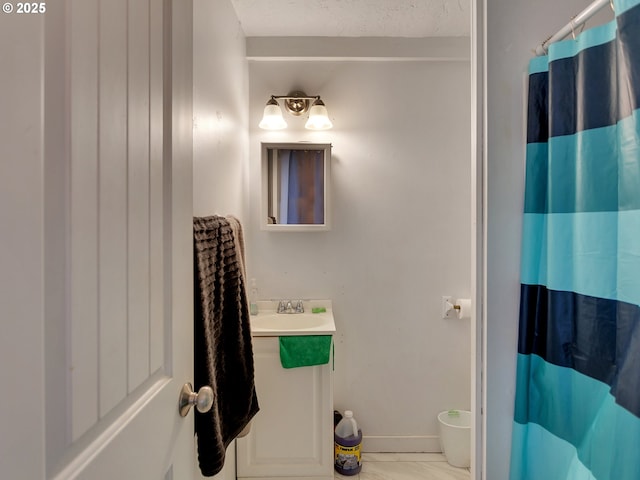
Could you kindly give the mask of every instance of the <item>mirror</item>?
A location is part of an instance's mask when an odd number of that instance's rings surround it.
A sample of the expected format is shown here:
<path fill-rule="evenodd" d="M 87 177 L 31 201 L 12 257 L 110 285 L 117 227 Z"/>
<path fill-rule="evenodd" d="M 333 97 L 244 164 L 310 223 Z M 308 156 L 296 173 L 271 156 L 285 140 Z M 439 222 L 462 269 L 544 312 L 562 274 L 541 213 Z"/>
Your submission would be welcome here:
<path fill-rule="evenodd" d="M 262 191 L 261 226 L 262 230 L 285 231 L 312 231 L 329 229 L 329 197 L 331 144 L 302 143 L 262 143 Z"/>

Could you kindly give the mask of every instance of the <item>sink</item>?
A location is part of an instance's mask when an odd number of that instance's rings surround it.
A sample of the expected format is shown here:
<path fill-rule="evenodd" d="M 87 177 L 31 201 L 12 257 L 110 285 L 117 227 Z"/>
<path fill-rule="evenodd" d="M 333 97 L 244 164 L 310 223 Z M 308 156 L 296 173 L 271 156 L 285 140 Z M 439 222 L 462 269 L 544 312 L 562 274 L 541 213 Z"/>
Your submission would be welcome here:
<path fill-rule="evenodd" d="M 316 301 L 304 302 L 305 313 L 282 314 L 276 313 L 277 302 L 265 301 L 258 302 L 258 314 L 250 317 L 252 336 L 278 336 L 301 335 L 323 335 L 335 333 L 335 326 L 330 301 Z M 311 309 L 317 306 L 323 306 L 327 312 L 317 313 L 311 313 Z"/>
<path fill-rule="evenodd" d="M 252 328 L 259 330 L 292 330 L 311 329 L 319 327 L 325 322 L 325 318 L 321 318 L 321 314 L 276 314 L 269 314 L 257 315 L 252 322 Z"/>

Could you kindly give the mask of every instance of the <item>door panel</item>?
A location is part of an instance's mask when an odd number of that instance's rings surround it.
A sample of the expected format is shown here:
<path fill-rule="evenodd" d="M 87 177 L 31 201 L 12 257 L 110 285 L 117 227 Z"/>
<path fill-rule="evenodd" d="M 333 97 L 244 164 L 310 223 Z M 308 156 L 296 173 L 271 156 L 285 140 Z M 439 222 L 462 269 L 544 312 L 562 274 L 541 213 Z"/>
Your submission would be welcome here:
<path fill-rule="evenodd" d="M 149 206 L 163 204 L 163 145 L 164 125 L 162 119 L 164 114 L 163 101 L 163 49 L 155 48 L 149 48 L 149 55 Z M 164 254 L 164 245 L 160 242 L 150 241 L 149 248 L 150 275 L 149 288 L 150 300 L 149 323 L 149 370 L 155 372 L 163 365 L 164 340 L 163 318 L 164 298 L 163 290 L 164 280 L 164 271 L 161 267 Z M 161 44 L 165 40 L 157 33 L 163 21 L 163 0 L 149 0 L 150 9 L 149 16 L 150 42 Z M 163 210 L 150 207 L 149 216 L 149 230 L 157 232 L 163 229 Z M 191 190 L 191 181 L 187 187 Z M 185 8 L 191 5 L 188 1 Z"/>
<path fill-rule="evenodd" d="M 141 2 L 83 0 L 70 2 L 70 60 L 69 64 L 71 123 L 70 149 L 70 258 L 71 363 L 70 372 L 72 441 L 77 440 L 137 388 L 165 363 L 156 361 L 153 370 L 150 365 L 151 340 L 157 342 L 155 356 L 163 359 L 164 308 L 163 281 L 164 261 L 163 252 L 163 160 L 150 162 L 150 143 L 161 142 L 154 152 L 162 151 L 162 135 L 151 138 L 151 132 L 162 132 L 162 95 L 156 86 L 155 95 L 151 96 L 150 60 L 156 49 L 162 52 L 162 15 L 156 15 L 152 24 L 149 4 Z M 162 64 L 156 65 L 154 74 L 162 77 Z M 151 311 L 162 321 L 150 322 Z M 156 200 L 152 203 L 150 195 L 152 189 Z M 158 275 L 161 281 L 151 282 Z"/>
<path fill-rule="evenodd" d="M 70 395 L 75 405 L 71 422 L 71 438 L 76 439 L 98 421 L 98 356 L 98 325 L 96 313 L 98 309 L 98 218 L 96 214 L 98 207 L 97 183 L 98 179 L 98 129 L 97 106 L 95 100 L 98 96 L 98 58 L 95 54 L 98 47 L 98 39 L 95 33 L 98 28 L 97 2 L 88 1 L 76 4 L 70 27 L 72 67 L 70 73 L 70 82 L 76 93 L 70 104 L 70 128 L 74 135 L 70 148 L 70 181 L 73 186 L 73 200 L 70 204 L 70 216 L 73 227 L 70 232 L 70 287 L 74 300 L 70 306 Z M 86 101 L 77 101 L 83 97 Z"/>
<path fill-rule="evenodd" d="M 128 179 L 127 150 L 127 34 L 127 0 L 113 0 L 98 3 L 98 40 L 97 51 L 92 54 L 98 57 L 98 101 L 97 105 L 98 131 L 98 209 L 96 213 L 98 220 L 98 310 L 95 319 L 98 324 L 99 345 L 98 352 L 98 413 L 100 419 L 127 396 L 127 302 L 129 286 L 127 280 L 128 255 L 127 248 L 127 183 Z M 87 102 L 95 99 L 78 98 L 72 84 L 71 89 L 71 101 Z M 71 65 L 84 61 L 71 56 Z M 71 204 L 74 202 L 72 183 L 71 188 Z M 71 131 L 71 143 L 77 137 Z M 71 291 L 71 303 L 76 298 Z"/>
<path fill-rule="evenodd" d="M 128 392 L 134 391 L 151 373 L 149 364 L 150 346 L 150 331 L 149 316 L 151 299 L 149 290 L 150 286 L 150 242 L 152 238 L 161 238 L 162 230 L 161 225 L 156 225 L 157 231 L 150 230 L 150 208 L 160 208 L 149 201 L 150 164 L 149 159 L 150 121 L 159 122 L 161 118 L 150 119 L 149 76 L 149 17 L 148 4 L 141 2 L 130 2 L 128 6 L 129 25 L 135 25 L 128 33 L 128 170 L 129 170 L 127 195 L 129 200 L 128 219 L 128 283 L 129 287 L 128 310 L 129 323 L 128 328 Z M 161 302 L 161 296 L 154 299 Z"/>

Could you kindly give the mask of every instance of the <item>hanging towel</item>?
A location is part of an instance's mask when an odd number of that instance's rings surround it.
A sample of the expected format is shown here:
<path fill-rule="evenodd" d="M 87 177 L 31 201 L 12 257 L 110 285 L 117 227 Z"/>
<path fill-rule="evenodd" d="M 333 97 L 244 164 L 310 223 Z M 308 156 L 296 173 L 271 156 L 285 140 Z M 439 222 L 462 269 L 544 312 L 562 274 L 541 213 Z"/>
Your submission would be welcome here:
<path fill-rule="evenodd" d="M 332 335 L 310 335 L 308 336 L 285 336 L 279 337 L 280 355 L 281 364 L 285 368 L 293 368 L 307 366 L 322 365 L 328 363 L 330 358 L 332 339 Z"/>
<path fill-rule="evenodd" d="M 254 369 L 249 317 L 241 254 L 236 246 L 237 239 L 228 220 L 218 216 L 194 218 L 194 369 L 196 390 L 205 385 L 211 386 L 214 393 L 214 401 L 211 410 L 203 414 L 195 411 L 195 431 L 197 436 L 198 458 L 200 469 L 204 476 L 213 476 L 223 468 L 226 447 L 248 424 L 259 409 L 254 384 Z"/>
<path fill-rule="evenodd" d="M 241 270 L 243 278 L 243 283 L 246 287 L 247 284 L 246 279 L 245 256 L 245 252 L 244 239 L 242 227 L 240 222 L 238 218 L 232 215 L 227 215 L 225 218 L 229 223 L 233 232 L 234 239 L 238 260 L 240 263 Z"/>

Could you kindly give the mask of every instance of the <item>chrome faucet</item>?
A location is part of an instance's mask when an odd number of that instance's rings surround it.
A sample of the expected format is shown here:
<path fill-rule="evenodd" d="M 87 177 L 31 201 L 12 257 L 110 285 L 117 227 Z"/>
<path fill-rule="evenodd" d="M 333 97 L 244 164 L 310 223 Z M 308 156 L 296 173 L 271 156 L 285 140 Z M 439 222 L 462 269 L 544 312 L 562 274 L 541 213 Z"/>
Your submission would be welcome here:
<path fill-rule="evenodd" d="M 278 306 L 277 313 L 287 313 L 287 308 L 288 304 L 290 307 L 291 303 L 292 302 L 284 300 L 280 300 Z"/>
<path fill-rule="evenodd" d="M 280 300 L 278 304 L 277 313 L 291 314 L 298 313 L 304 313 L 304 308 L 302 300 Z"/>

